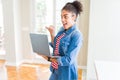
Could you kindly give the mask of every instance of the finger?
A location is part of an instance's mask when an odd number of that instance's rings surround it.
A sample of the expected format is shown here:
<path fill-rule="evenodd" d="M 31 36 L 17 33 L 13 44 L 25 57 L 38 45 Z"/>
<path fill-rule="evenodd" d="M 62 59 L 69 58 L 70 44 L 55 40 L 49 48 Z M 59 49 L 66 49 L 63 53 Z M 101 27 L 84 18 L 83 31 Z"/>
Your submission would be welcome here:
<path fill-rule="evenodd" d="M 58 62 L 54 62 L 56 61 L 52 62 L 52 67 L 56 69 L 58 69 Z"/>
<path fill-rule="evenodd" d="M 49 30 L 49 27 L 45 26 L 45 28 Z"/>

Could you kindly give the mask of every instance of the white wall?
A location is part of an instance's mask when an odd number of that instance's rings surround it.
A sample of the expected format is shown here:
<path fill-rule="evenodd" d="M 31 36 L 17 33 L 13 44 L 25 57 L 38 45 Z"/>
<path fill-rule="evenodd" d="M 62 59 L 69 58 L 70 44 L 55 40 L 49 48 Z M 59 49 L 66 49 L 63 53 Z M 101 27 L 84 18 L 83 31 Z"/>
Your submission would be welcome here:
<path fill-rule="evenodd" d="M 29 34 L 31 30 L 34 26 L 33 25 L 34 22 L 32 18 L 32 12 L 33 14 L 32 9 L 32 0 L 2 0 L 3 8 L 4 17 L 4 21 L 5 35 L 4 34 L 5 38 L 5 47 L 6 53 L 5 58 L 8 66 L 9 65 L 13 65 L 11 66 L 18 65 L 23 61 L 27 59 L 32 59 L 32 57 L 35 57 L 31 54 L 32 52 L 32 50 L 30 41 Z M 0 58 L 3 57 L 2 55 Z"/>
<path fill-rule="evenodd" d="M 90 1 L 88 0 L 80 0 L 83 6 L 83 11 L 80 16 L 78 22 L 80 31 L 82 32 L 83 36 L 83 44 L 80 50 L 80 53 L 78 57 L 78 63 L 81 68 L 86 68 L 87 64 L 87 59 L 88 45 L 88 37 L 89 23 L 89 13 Z"/>
<path fill-rule="evenodd" d="M 96 77 L 94 67 L 94 62 L 95 60 L 99 60 L 116 61 L 120 61 L 120 30 L 120 0 L 91 0 L 90 3 L 90 18 L 89 35 L 88 54 L 88 58 L 87 69 L 88 67 L 87 74 L 87 80 L 92 80 L 96 79 Z"/>
<path fill-rule="evenodd" d="M 4 33 L 5 41 L 5 46 L 6 54 L 5 58 L 6 58 L 7 65 L 19 65 L 20 62 L 22 58 L 22 51 L 21 36 L 21 30 L 20 26 L 21 28 L 20 15 L 20 9 L 19 0 L 10 0 L 12 1 L 6 0 L 2 0 L 3 7 L 3 11 L 4 17 L 3 15 L 4 21 L 4 29 L 5 35 Z"/>
<path fill-rule="evenodd" d="M 32 58 L 32 54 L 31 56 L 32 50 L 30 40 L 29 34 L 31 31 L 31 27 L 33 30 L 35 26 L 33 26 L 34 22 L 32 18 L 32 13 L 35 13 L 33 12 L 32 11 L 32 3 L 33 5 L 32 0 L 20 0 L 21 4 L 21 16 L 20 14 L 21 18 L 21 23 L 22 35 L 21 33 L 22 37 L 22 42 L 23 46 L 22 47 L 23 53 L 23 57 L 24 59 L 28 59 Z"/>

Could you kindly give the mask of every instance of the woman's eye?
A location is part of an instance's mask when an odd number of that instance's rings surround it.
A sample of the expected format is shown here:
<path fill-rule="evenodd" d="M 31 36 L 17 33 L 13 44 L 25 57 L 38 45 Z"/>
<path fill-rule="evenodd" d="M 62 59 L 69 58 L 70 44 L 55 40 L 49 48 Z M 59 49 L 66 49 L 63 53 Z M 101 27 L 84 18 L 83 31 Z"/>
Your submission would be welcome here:
<path fill-rule="evenodd" d="M 69 18 L 67 17 L 69 16 L 65 16 L 65 19 Z"/>

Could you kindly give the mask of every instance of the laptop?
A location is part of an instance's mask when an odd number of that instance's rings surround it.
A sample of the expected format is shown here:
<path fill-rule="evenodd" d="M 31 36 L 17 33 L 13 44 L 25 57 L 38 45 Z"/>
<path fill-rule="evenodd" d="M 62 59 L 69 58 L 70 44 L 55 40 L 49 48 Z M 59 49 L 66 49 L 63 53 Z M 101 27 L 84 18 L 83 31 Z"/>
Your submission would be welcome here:
<path fill-rule="evenodd" d="M 53 49 L 49 44 L 48 35 L 46 34 L 34 33 L 30 33 L 30 38 L 32 46 L 33 52 L 37 53 L 38 55 L 42 55 L 55 58 L 58 58 L 60 56 L 53 56 Z"/>

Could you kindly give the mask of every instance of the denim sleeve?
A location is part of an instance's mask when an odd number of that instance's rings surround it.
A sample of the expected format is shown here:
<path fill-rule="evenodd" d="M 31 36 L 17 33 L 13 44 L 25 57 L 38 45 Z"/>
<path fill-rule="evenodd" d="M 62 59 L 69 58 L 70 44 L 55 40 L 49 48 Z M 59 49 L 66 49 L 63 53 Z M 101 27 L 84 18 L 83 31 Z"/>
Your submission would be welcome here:
<path fill-rule="evenodd" d="M 59 57 L 57 60 L 60 66 L 68 66 L 76 61 L 77 56 L 79 52 L 80 48 L 82 44 L 82 38 L 81 34 L 77 33 L 75 33 L 72 37 L 72 39 L 68 48 L 67 53 L 66 51 L 65 56 Z"/>
<path fill-rule="evenodd" d="M 53 45 L 52 42 L 49 42 L 49 44 L 53 49 Z"/>

